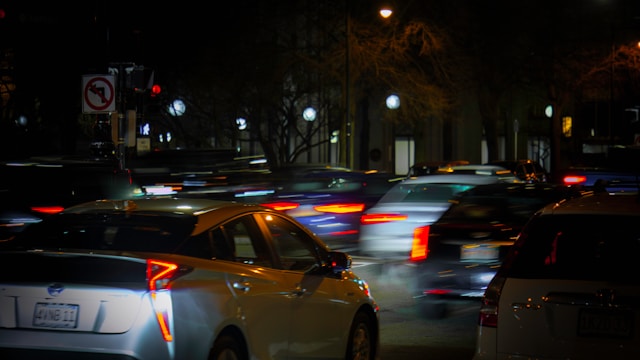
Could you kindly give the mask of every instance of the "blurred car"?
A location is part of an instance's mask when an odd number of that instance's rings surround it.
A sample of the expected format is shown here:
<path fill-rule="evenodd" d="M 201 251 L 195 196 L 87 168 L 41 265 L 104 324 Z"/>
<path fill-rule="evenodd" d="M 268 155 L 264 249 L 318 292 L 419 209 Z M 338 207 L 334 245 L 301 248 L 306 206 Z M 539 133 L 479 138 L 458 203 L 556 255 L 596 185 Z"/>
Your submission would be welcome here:
<path fill-rule="evenodd" d="M 504 167 L 496 165 L 478 164 L 464 164 L 460 165 L 454 165 L 439 169 L 439 173 L 454 174 L 472 174 L 497 177 L 501 182 L 511 182 L 513 183 L 524 182 L 516 176 L 508 169 Z"/>
<path fill-rule="evenodd" d="M 347 254 L 333 251 L 294 219 L 274 210 L 254 205 L 205 199 L 185 199 L 164 197 L 129 200 L 104 200 L 76 205 L 31 226 L 3 246 L 0 256 L 0 356 L 4 359 L 42 358 L 141 359 L 271 359 L 277 358 L 375 359 L 378 348 L 379 309 L 366 282 L 351 271 L 351 259 Z"/>
<path fill-rule="evenodd" d="M 416 304 L 421 314 L 429 318 L 441 318 L 447 315 L 448 305 L 454 301 L 464 299 L 480 299 L 522 227 L 535 212 L 550 203 L 556 203 L 583 195 L 577 189 L 548 183 L 496 183 L 484 185 L 479 185 L 469 190 L 460 193 L 451 200 L 452 204 L 446 212 L 436 221 L 430 225 L 416 228 L 409 261 L 412 266 L 413 274 L 409 281 Z"/>
<path fill-rule="evenodd" d="M 415 228 L 433 223 L 448 209 L 451 204 L 450 199 L 460 192 L 468 190 L 477 185 L 501 182 L 511 182 L 515 179 L 504 180 L 502 176 L 495 176 L 479 175 L 475 174 L 442 174 L 430 175 L 408 178 L 394 185 L 377 203 L 362 214 L 360 222 L 359 253 L 380 258 L 392 258 L 407 259 L 411 251 Z"/>
<path fill-rule="evenodd" d="M 509 170 L 517 177 L 523 181 L 528 183 L 545 182 L 550 182 L 550 176 L 543 166 L 536 161 L 529 159 L 522 159 L 520 160 L 501 160 L 489 162 L 486 165 L 495 165 L 500 166 Z"/>
<path fill-rule="evenodd" d="M 415 164 L 410 168 L 408 176 L 410 177 L 415 176 L 420 176 L 440 173 L 444 170 L 452 166 L 461 165 L 467 165 L 471 162 L 464 160 L 454 160 L 452 161 L 430 161 L 420 162 Z"/>
<path fill-rule="evenodd" d="M 531 359 L 636 359 L 640 354 L 640 333 L 637 326 L 640 321 L 640 282 L 637 272 L 637 258 L 640 251 L 640 202 L 637 194 L 591 193 L 579 198 L 548 206 L 533 216 L 523 229 L 503 264 L 485 292 L 480 309 L 474 360 L 506 358 Z"/>
<path fill-rule="evenodd" d="M 5 240 L 11 238 L 31 224 L 41 221 L 44 217 L 61 211 L 66 207 L 88 201 L 105 198 L 128 198 L 136 195 L 136 190 L 131 181 L 130 174 L 126 171 L 119 171 L 116 164 L 110 161 L 99 161 L 84 159 L 70 159 L 44 158 L 15 161 L 7 161 L 0 164 L 0 240 Z"/>
<path fill-rule="evenodd" d="M 261 204 L 268 207 L 281 211 L 295 218 L 319 237 L 333 249 L 354 253 L 358 251 L 358 244 L 361 214 L 376 203 L 399 179 L 396 175 L 377 171 L 359 171 L 344 169 L 335 169 L 313 172 L 307 172 L 291 177 L 286 181 L 279 181 L 273 194 L 265 199 Z"/>

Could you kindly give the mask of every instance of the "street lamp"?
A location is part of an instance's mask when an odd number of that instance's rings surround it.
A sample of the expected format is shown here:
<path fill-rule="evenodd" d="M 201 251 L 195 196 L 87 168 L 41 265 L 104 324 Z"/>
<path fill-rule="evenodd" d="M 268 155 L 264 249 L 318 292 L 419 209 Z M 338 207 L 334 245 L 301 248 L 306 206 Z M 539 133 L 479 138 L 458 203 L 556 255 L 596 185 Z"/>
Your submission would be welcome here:
<path fill-rule="evenodd" d="M 307 154 L 307 159 L 310 164 L 311 160 L 311 136 L 312 124 L 316 119 L 317 114 L 316 110 L 312 107 L 308 107 L 304 109 L 302 114 L 303 118 L 307 123 L 307 135 L 306 140 L 308 149 Z"/>
<path fill-rule="evenodd" d="M 355 112 L 352 108 L 351 93 L 351 63 L 350 59 L 351 45 L 351 14 L 352 12 L 350 0 L 346 0 L 345 9 L 345 82 L 344 86 L 345 120 L 345 166 L 348 168 L 353 168 L 354 146 L 352 135 L 355 131 Z M 379 14 L 385 19 L 389 18 L 394 12 L 390 6 L 384 6 L 379 9 Z"/>

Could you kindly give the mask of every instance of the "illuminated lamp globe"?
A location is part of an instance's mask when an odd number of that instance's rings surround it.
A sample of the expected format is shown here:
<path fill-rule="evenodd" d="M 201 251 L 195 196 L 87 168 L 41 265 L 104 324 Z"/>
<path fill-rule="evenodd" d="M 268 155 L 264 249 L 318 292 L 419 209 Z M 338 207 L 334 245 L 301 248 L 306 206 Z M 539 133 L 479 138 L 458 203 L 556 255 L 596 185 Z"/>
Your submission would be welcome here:
<path fill-rule="evenodd" d="M 169 105 L 168 105 L 167 109 L 170 115 L 175 116 L 180 116 L 184 114 L 186 110 L 186 106 L 184 102 L 180 99 L 176 99 Z"/>

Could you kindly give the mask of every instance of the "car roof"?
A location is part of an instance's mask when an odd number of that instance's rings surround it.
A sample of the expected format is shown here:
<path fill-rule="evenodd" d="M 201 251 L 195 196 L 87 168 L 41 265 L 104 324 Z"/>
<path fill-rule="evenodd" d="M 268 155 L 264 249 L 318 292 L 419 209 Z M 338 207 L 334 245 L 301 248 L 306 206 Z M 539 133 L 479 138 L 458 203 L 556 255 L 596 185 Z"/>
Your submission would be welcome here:
<path fill-rule="evenodd" d="M 559 215 L 586 215 L 590 214 L 615 215 L 628 215 L 640 216 L 640 201 L 639 194 L 635 193 L 588 193 L 581 197 L 557 204 L 552 204 L 545 207 L 540 211 L 540 216 Z"/>
<path fill-rule="evenodd" d="M 230 210 L 242 208 L 245 210 L 264 208 L 254 204 L 247 204 L 228 201 L 203 198 L 158 197 L 142 197 L 142 198 L 123 200 L 99 200 L 78 204 L 65 209 L 62 213 L 81 213 L 111 211 L 124 211 L 132 213 L 141 212 L 161 212 L 173 214 L 181 214 L 194 216 L 198 216 L 204 213 L 222 209 Z"/>
<path fill-rule="evenodd" d="M 163 213 L 169 216 L 197 217 L 197 223 L 192 234 L 197 234 L 218 223 L 235 215 L 245 214 L 254 211 L 277 213 L 273 210 L 256 204 L 242 203 L 230 201 L 201 198 L 159 197 L 142 197 L 129 200 L 100 200 L 82 203 L 65 209 L 58 215 L 65 216 L 69 214 L 85 214 L 107 212 L 123 212 L 142 215 Z"/>
<path fill-rule="evenodd" d="M 400 183 L 407 184 L 434 183 L 450 183 L 457 184 L 455 183 L 468 184 L 489 184 L 502 181 L 500 177 L 474 174 L 454 174 L 438 174 L 413 177 L 404 180 Z"/>

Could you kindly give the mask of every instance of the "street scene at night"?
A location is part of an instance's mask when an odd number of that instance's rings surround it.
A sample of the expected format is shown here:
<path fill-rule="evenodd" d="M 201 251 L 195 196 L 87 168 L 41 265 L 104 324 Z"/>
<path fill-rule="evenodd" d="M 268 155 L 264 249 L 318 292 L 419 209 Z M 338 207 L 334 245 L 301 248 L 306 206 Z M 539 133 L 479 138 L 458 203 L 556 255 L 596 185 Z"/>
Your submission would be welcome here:
<path fill-rule="evenodd" d="M 632 0 L 453 1 L 423 0 L 244 0 L 206 4 L 189 0 L 177 3 L 92 0 L 71 5 L 37 0 L 0 0 L 0 303 L 0 359 L 226 359 L 475 360 L 502 359 L 628 359 L 640 357 L 640 289 L 634 257 L 640 250 L 640 99 L 640 2 Z"/>

